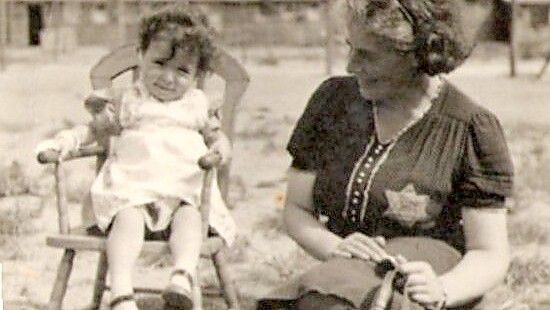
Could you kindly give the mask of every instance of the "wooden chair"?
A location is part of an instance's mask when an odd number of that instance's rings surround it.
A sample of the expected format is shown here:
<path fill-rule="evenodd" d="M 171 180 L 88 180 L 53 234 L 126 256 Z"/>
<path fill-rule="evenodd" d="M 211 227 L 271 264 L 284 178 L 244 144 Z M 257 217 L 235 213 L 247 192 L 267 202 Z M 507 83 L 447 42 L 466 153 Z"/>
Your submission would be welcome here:
<path fill-rule="evenodd" d="M 547 52 L 544 57 L 545 59 L 543 64 L 541 68 L 537 74 L 536 77 L 537 80 L 542 78 L 547 68 L 550 63 L 550 52 Z"/>
<path fill-rule="evenodd" d="M 87 235 L 84 228 L 72 228 L 69 222 L 65 190 L 65 181 L 62 174 L 62 165 L 56 152 L 43 152 L 37 156 L 40 163 L 55 163 L 55 176 L 59 233 L 48 237 L 46 242 L 48 246 L 65 249 L 58 268 L 57 275 L 51 295 L 48 309 L 55 310 L 62 309 L 62 304 L 71 272 L 76 251 L 96 251 L 101 252 L 96 273 L 92 302 L 90 309 L 99 309 L 104 291 L 108 289 L 106 283 L 107 265 L 105 237 Z M 220 75 L 225 81 L 224 101 L 222 107 L 222 129 L 231 140 L 233 132 L 233 124 L 235 109 L 248 85 L 249 77 L 245 70 L 237 61 L 224 51 L 220 51 L 214 62 L 214 73 Z M 136 45 L 126 45 L 112 52 L 100 60 L 91 70 L 91 82 L 94 89 L 109 87 L 113 79 L 125 72 L 133 70 L 135 76 L 138 59 Z M 226 245 L 219 236 L 207 236 L 209 225 L 203 225 L 203 246 L 201 250 L 201 257 L 212 259 L 216 270 L 222 295 L 229 309 L 239 309 L 237 292 L 225 261 Z M 201 168 L 205 169 L 201 201 L 201 212 L 203 224 L 208 223 L 209 205 L 209 195 L 204 194 L 210 190 L 213 176 L 213 170 L 219 162 L 219 158 L 213 157 L 203 157 L 200 162 Z M 98 145 L 81 149 L 71 153 L 67 160 L 91 156 L 97 156 L 97 172 L 101 168 L 106 158 L 109 139 L 98 139 Z M 159 253 L 167 250 L 168 246 L 167 242 L 161 241 L 145 241 L 142 253 Z M 218 175 L 222 194 L 226 198 L 228 181 L 229 165 L 219 167 Z M 194 295 L 196 302 L 196 309 L 202 309 L 202 297 L 199 281 L 195 281 Z M 135 288 L 135 293 L 161 293 L 161 290 L 148 288 Z M 204 84 L 204 77 L 200 77 L 199 82 L 201 88 Z"/>

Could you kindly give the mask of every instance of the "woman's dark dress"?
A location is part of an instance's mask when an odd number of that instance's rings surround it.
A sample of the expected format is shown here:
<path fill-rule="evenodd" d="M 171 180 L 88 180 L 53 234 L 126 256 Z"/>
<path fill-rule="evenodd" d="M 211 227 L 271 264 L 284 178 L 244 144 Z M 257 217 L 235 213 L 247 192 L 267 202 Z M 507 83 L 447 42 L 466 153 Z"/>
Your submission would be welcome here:
<path fill-rule="evenodd" d="M 372 103 L 361 97 L 354 77 L 335 77 L 324 82 L 312 96 L 288 143 L 288 150 L 293 158 L 292 167 L 299 169 L 314 171 L 317 175 L 313 192 L 314 207 L 319 216 L 328 220 L 327 228 L 341 237 L 359 231 L 371 236 L 381 235 L 390 238 L 398 236 L 425 236 L 442 240 L 464 254 L 465 248 L 461 219 L 461 208 L 503 208 L 505 198 L 511 194 L 513 170 L 507 146 L 499 122 L 493 114 L 475 103 L 450 84 L 444 81 L 438 96 L 432 101 L 432 105 L 425 115 L 394 140 L 384 144 L 380 143 L 375 135 Z"/>

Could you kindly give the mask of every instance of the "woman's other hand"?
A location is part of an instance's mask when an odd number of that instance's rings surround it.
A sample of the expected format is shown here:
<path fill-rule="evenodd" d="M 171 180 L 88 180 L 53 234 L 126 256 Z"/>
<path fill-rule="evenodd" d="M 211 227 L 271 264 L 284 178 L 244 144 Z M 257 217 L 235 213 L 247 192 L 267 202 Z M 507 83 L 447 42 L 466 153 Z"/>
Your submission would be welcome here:
<path fill-rule="evenodd" d="M 370 260 L 375 262 L 379 262 L 384 259 L 389 257 L 388 253 L 384 250 L 386 242 L 384 238 L 380 236 L 376 237 L 369 237 L 361 233 L 357 232 L 351 234 L 344 238 L 332 252 L 332 256 L 352 258 L 358 258 L 364 260 Z"/>
<path fill-rule="evenodd" d="M 441 281 L 433 269 L 431 265 L 426 262 L 420 261 L 412 261 L 410 262 L 404 262 L 399 266 L 400 271 L 406 276 L 407 280 L 405 285 L 405 289 L 408 293 L 410 298 L 428 309 L 440 309 L 446 299 L 446 294 Z"/>

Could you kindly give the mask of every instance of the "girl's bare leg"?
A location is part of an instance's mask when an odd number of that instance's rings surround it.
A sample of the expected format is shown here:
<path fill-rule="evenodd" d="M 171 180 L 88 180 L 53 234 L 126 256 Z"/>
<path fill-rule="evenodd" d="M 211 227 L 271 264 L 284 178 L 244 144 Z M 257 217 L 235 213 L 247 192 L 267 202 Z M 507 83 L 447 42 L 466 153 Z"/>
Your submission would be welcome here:
<path fill-rule="evenodd" d="M 111 284 L 111 291 L 113 298 L 124 295 L 133 294 L 132 275 L 132 270 L 137 259 L 141 251 L 144 240 L 144 219 L 142 213 L 136 208 L 127 208 L 118 212 L 114 219 L 111 229 L 107 239 L 106 248 Z M 121 303 L 114 308 L 117 310 L 129 309 L 136 310 L 137 308 L 135 302 L 129 301 Z"/>
<path fill-rule="evenodd" d="M 175 213 L 171 228 L 171 233 L 169 243 L 171 251 L 175 270 L 181 269 L 185 270 L 194 275 L 200 258 L 200 252 L 202 240 L 201 231 L 201 216 L 200 212 L 197 208 L 190 206 L 185 206 L 179 208 Z M 177 274 L 171 277 L 170 282 L 179 286 L 185 289 L 192 290 L 188 280 L 185 276 Z"/>

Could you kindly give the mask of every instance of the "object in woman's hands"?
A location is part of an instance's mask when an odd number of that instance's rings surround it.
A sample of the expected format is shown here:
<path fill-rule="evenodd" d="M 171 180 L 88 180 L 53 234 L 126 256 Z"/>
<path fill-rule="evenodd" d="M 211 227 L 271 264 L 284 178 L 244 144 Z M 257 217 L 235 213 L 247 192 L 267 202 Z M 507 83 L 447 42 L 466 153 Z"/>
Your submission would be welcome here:
<path fill-rule="evenodd" d="M 347 302 L 357 309 L 373 309 L 374 303 L 383 283 L 384 276 L 390 272 L 395 272 L 395 278 L 391 280 L 391 289 L 383 293 L 389 294 L 389 304 L 384 308 L 378 309 L 393 310 L 401 309 L 404 300 L 403 295 L 397 287 L 403 287 L 404 281 L 395 270 L 389 271 L 391 267 L 395 266 L 393 260 L 384 261 L 380 264 L 359 259 L 333 258 L 314 267 L 303 275 L 295 279 L 290 283 L 273 291 L 265 298 L 259 301 L 257 309 L 274 309 L 273 305 L 287 304 L 291 305 L 304 295 L 315 292 L 334 296 Z M 395 258 L 399 255 L 405 257 L 407 261 L 424 261 L 430 264 L 438 275 L 446 272 L 455 266 L 462 258 L 458 251 L 442 241 L 434 239 L 421 237 L 398 237 L 388 240 L 385 248 L 387 252 Z M 417 310 L 424 309 L 420 304 L 404 302 L 409 305 L 409 310 Z"/>
<path fill-rule="evenodd" d="M 446 272 L 455 266 L 460 261 L 461 256 L 457 251 L 441 241 L 427 238 L 409 237 L 405 238 L 396 238 L 388 242 L 388 253 L 403 255 L 409 261 L 424 261 L 430 264 L 438 275 Z M 384 260 L 377 264 L 375 268 L 378 277 L 382 277 L 382 281 L 379 287 L 375 291 L 369 304 L 368 298 L 364 301 L 371 306 L 364 308 L 373 310 L 392 309 L 408 310 L 411 309 L 425 309 L 419 305 L 412 302 L 409 297 L 405 285 L 407 281 L 406 276 L 398 271 L 401 260 L 391 255 L 390 258 Z M 437 303 L 428 309 L 441 309 L 441 303 Z"/>

